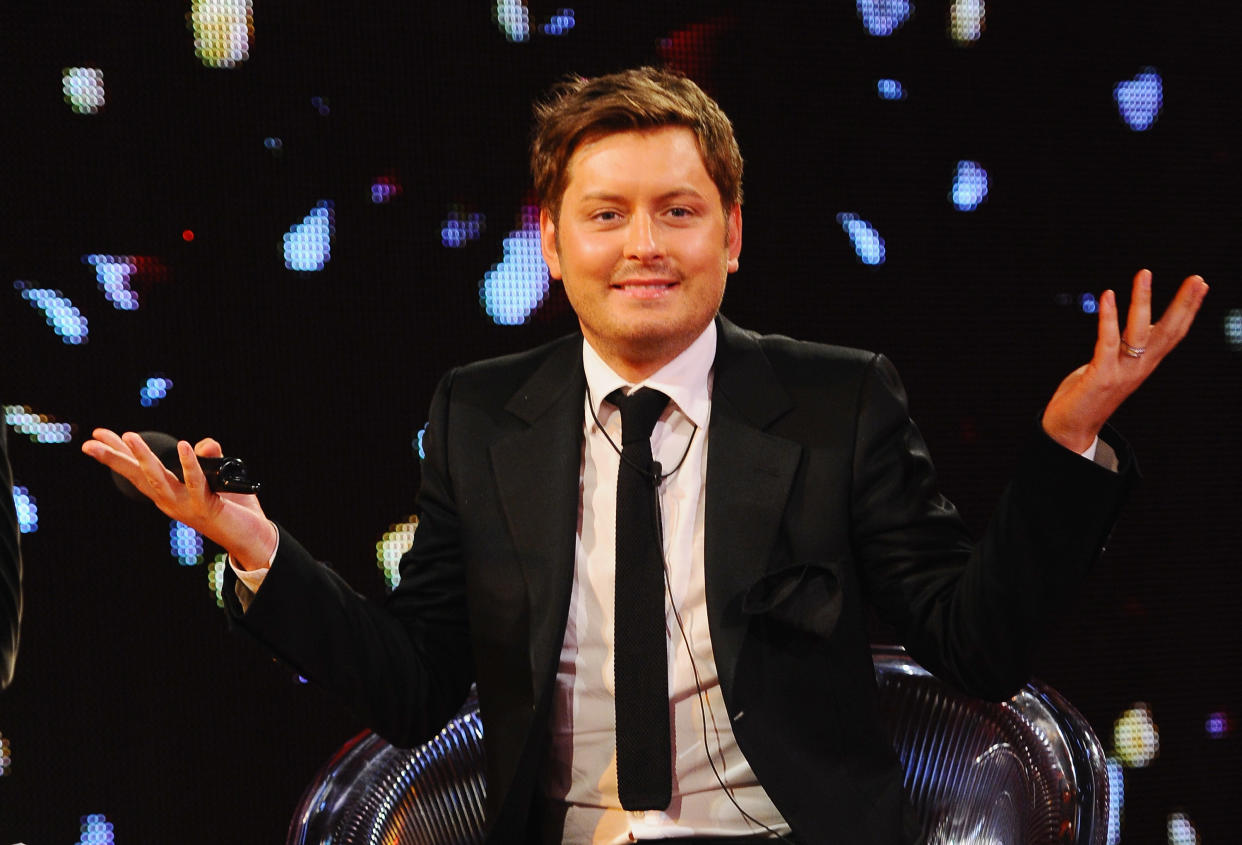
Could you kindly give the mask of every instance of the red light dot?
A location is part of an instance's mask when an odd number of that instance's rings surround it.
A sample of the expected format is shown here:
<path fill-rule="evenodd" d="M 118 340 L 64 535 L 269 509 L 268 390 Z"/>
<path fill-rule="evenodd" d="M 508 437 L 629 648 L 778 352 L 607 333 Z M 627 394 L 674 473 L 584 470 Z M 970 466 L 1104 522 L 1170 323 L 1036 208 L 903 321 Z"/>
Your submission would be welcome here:
<path fill-rule="evenodd" d="M 187 229 L 182 232 L 182 237 L 184 241 L 188 242 L 192 242 L 195 236 L 192 230 Z"/>

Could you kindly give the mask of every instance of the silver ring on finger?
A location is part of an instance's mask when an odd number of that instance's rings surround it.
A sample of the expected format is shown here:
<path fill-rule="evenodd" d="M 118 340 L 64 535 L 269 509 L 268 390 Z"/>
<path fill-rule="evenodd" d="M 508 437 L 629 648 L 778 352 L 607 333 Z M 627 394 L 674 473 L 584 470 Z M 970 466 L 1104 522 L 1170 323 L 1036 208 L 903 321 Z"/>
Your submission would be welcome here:
<path fill-rule="evenodd" d="M 1142 355 L 1146 352 L 1146 348 L 1133 346 L 1122 337 L 1120 340 L 1124 353 L 1129 357 L 1137 359 L 1142 357 Z"/>

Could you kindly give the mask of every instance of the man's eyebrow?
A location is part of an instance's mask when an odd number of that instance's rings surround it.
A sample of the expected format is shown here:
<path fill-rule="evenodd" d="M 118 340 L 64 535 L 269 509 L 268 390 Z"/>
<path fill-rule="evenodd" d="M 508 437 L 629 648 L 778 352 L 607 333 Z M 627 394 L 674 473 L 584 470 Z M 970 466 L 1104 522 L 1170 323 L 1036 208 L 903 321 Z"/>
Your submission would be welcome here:
<path fill-rule="evenodd" d="M 690 186 L 680 186 L 665 192 L 656 197 L 657 202 L 664 202 L 679 198 L 706 199 L 701 192 Z M 580 201 L 600 201 L 621 202 L 627 200 L 624 194 L 603 190 L 587 191 L 581 196 Z"/>

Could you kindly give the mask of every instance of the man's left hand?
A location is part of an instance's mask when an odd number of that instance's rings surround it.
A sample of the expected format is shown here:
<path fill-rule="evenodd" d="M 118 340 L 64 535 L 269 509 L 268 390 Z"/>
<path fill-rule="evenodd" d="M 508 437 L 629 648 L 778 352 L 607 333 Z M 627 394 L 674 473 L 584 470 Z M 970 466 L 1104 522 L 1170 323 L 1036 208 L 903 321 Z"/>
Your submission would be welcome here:
<path fill-rule="evenodd" d="M 1088 449 L 1107 420 L 1129 395 L 1134 392 L 1187 333 L 1208 290 L 1202 277 L 1193 275 L 1185 279 L 1175 297 L 1157 323 L 1151 323 L 1151 272 L 1142 269 L 1136 274 L 1124 334 L 1119 326 L 1115 292 L 1107 290 L 1099 297 L 1097 341 L 1091 361 L 1074 371 L 1062 381 L 1045 410 L 1041 423 L 1048 435 L 1073 451 L 1082 452 Z"/>

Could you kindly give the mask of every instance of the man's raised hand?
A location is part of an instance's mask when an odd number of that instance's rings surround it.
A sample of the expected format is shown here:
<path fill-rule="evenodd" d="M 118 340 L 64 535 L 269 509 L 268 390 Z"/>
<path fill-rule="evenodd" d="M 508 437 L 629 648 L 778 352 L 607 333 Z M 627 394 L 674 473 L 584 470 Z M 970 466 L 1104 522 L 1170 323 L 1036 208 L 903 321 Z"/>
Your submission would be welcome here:
<path fill-rule="evenodd" d="M 1173 300 L 1157 323 L 1151 323 L 1151 272 L 1141 269 L 1134 278 L 1132 296 L 1124 330 L 1119 326 L 1115 292 L 1107 290 L 1099 298 L 1097 339 L 1092 359 L 1062 380 L 1045 410 L 1042 421 L 1045 431 L 1055 440 L 1077 452 L 1085 451 L 1108 419 L 1129 395 L 1134 392 L 1187 333 L 1208 290 L 1208 286 L 1200 276 L 1193 275 L 1185 279 Z"/>
<path fill-rule="evenodd" d="M 204 438 L 193 449 L 187 441 L 179 441 L 177 447 L 184 483 L 165 467 L 138 434 L 129 431 L 122 435 L 100 427 L 92 432 L 92 438 L 82 445 L 83 452 L 121 475 L 168 516 L 185 524 L 222 546 L 242 570 L 266 567 L 277 542 L 275 528 L 266 518 L 256 496 L 212 492 L 196 457 L 222 457 L 221 447 L 214 439 Z"/>

